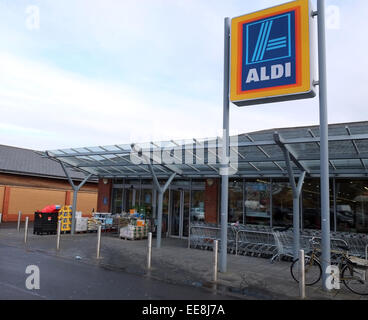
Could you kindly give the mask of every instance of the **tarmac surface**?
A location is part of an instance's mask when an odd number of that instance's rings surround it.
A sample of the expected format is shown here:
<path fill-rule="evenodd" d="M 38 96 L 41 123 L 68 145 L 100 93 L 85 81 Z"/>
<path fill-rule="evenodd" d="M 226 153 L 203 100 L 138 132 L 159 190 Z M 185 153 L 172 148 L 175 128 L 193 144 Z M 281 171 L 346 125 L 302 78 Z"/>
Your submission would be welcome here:
<path fill-rule="evenodd" d="M 268 259 L 245 256 L 228 255 L 228 269 L 226 273 L 218 273 L 218 282 L 213 282 L 213 252 L 196 249 L 189 249 L 187 240 L 164 238 L 160 249 L 155 248 L 157 239 L 153 238 L 152 259 L 152 268 L 147 271 L 147 240 L 123 240 L 113 233 L 102 233 L 100 259 L 96 259 L 97 233 L 72 234 L 61 234 L 60 250 L 56 251 L 56 235 L 34 235 L 32 226 L 30 226 L 27 244 L 24 244 L 24 229 L 17 233 L 16 224 L 4 223 L 0 227 L 0 257 L 9 256 L 19 263 L 30 254 L 36 256 L 43 261 L 49 260 L 51 265 L 63 260 L 66 269 L 71 265 L 73 269 L 79 267 L 82 271 L 72 272 L 77 275 L 72 277 L 73 282 L 82 286 L 82 281 L 94 276 L 92 267 L 99 270 L 138 277 L 133 282 L 139 279 L 144 282 L 157 280 L 161 283 L 167 285 L 171 284 L 188 290 L 194 287 L 202 294 L 210 294 L 212 299 L 217 299 L 278 300 L 299 300 L 299 285 L 293 280 L 290 274 L 290 262 L 280 261 L 273 264 Z M 352 293 L 342 285 L 339 291 L 326 292 L 322 291 L 322 285 L 320 281 L 315 286 L 306 288 L 306 295 L 308 300 L 368 300 L 368 297 L 359 296 Z M 102 275 L 100 282 L 106 283 L 101 290 L 109 292 L 108 285 L 114 286 L 115 280 L 110 281 Z M 131 299 L 148 299 L 153 297 L 150 292 L 139 292 L 137 297 L 133 295 Z M 175 296 L 170 294 L 168 298 L 163 294 L 158 299 L 179 299 L 180 293 Z M 110 299 L 109 294 L 97 293 L 95 298 Z M 83 268 L 87 268 L 92 275 L 79 278 L 77 274 L 84 275 Z M 183 299 L 197 299 L 191 293 L 186 292 Z M 78 293 L 69 295 L 71 299 L 78 299 Z M 3 290 L 13 291 L 10 285 Z M 3 257 L 0 261 L 0 272 L 2 263 Z M 1 251 L 5 249 L 5 255 Z M 24 276 L 22 279 L 24 288 Z M 145 287 L 143 283 L 139 286 Z M 69 272 L 64 276 L 68 277 Z"/>

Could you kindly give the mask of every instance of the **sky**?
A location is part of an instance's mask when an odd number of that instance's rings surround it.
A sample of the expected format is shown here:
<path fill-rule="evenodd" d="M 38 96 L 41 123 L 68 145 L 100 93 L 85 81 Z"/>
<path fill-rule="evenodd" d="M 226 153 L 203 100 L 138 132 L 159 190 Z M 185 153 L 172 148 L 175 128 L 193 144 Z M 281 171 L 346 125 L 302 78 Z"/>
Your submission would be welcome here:
<path fill-rule="evenodd" d="M 286 2 L 274 0 L 62 0 L 0 0 L 0 144 L 40 150 L 164 140 L 214 137 L 222 134 L 223 68 L 223 39 L 224 17 L 234 17 Z M 368 62 L 366 58 L 368 43 L 365 32 L 368 28 L 368 2 L 364 0 L 327 0 L 327 54 L 329 123 L 368 121 L 368 109 L 365 102 L 368 85 Z M 304 100 L 269 104 L 241 108 L 230 105 L 230 134 L 236 134 L 266 129 L 319 124 L 318 98 Z"/>

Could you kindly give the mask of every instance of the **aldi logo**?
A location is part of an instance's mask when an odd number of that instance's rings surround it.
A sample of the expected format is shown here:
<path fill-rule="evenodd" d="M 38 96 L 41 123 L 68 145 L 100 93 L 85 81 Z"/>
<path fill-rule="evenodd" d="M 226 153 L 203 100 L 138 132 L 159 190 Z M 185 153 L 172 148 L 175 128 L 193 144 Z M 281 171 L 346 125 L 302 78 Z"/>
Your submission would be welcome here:
<path fill-rule="evenodd" d="M 310 52 L 310 8 L 308 0 L 299 0 L 287 4 L 240 17 L 232 19 L 231 44 L 231 101 L 239 106 L 311 97 L 315 96 L 312 83 L 313 79 L 312 64 Z"/>
<path fill-rule="evenodd" d="M 243 66 L 242 75 L 242 91 L 249 91 L 255 89 L 285 85 L 296 84 L 295 40 L 295 12 L 292 11 L 285 14 L 278 15 L 271 18 L 265 19 L 250 23 L 243 24 L 243 41 L 245 45 L 244 58 L 245 62 Z"/>
<path fill-rule="evenodd" d="M 292 21 L 295 25 L 295 16 L 292 12 L 287 14 L 278 16 L 268 19 L 261 20 L 257 22 L 246 24 L 244 26 L 245 30 L 244 34 L 246 43 L 246 64 L 250 64 L 259 63 L 291 57 L 291 36 Z"/>

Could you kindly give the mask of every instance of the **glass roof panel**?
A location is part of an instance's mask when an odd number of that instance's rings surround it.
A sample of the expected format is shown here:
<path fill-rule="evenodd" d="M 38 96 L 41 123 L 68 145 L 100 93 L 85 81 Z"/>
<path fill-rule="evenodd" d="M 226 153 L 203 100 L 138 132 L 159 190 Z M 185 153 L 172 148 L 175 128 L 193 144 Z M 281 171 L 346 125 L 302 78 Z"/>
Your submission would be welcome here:
<path fill-rule="evenodd" d="M 274 133 L 277 131 L 303 165 L 315 173 L 319 173 L 320 165 L 319 161 L 320 151 L 319 144 L 314 141 L 302 143 L 287 143 L 288 139 L 304 138 L 308 140 L 319 136 L 319 126 L 312 127 L 288 128 L 266 130 L 237 136 L 239 143 L 248 144 L 248 146 L 235 146 L 231 147 L 230 159 L 233 166 L 237 168 L 239 174 L 277 174 L 283 175 L 286 170 L 284 155 L 280 147 L 274 142 Z M 136 145 L 145 151 L 153 149 L 156 161 L 162 155 L 161 150 L 165 149 L 167 158 L 181 164 L 154 165 L 155 172 L 160 175 L 170 175 L 173 170 L 180 169 L 183 175 L 199 175 L 212 174 L 219 175 L 221 148 L 221 138 L 203 138 L 140 143 Z M 130 144 L 74 148 L 50 151 L 50 156 L 61 160 L 72 166 L 103 176 L 127 175 L 150 176 L 149 166 L 143 163 L 142 159 L 132 152 L 132 148 Z M 366 140 L 356 140 L 357 151 L 351 140 L 339 141 L 330 141 L 329 146 L 331 161 L 336 167 L 337 172 L 351 169 L 365 174 L 365 169 L 358 157 L 358 152 L 363 153 L 363 163 L 368 166 L 368 122 L 329 125 L 329 137 L 341 136 L 348 138 L 352 135 L 367 135 Z M 293 162 L 293 170 L 300 171 Z M 285 170 L 280 170 L 279 165 Z M 151 155 L 148 151 L 146 155 Z"/>

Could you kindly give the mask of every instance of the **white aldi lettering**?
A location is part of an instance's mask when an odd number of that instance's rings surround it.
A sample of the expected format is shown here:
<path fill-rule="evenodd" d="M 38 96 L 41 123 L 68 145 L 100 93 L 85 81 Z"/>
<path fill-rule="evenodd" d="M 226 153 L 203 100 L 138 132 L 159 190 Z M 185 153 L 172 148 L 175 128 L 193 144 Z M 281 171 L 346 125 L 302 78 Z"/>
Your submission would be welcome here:
<path fill-rule="evenodd" d="M 258 68 L 260 69 L 254 68 L 250 69 L 247 76 L 246 83 L 258 82 L 263 81 L 273 80 L 283 78 L 287 78 L 291 77 L 292 73 L 291 72 L 291 63 L 289 62 L 284 65 L 281 64 L 273 65 L 269 68 L 265 67 Z"/>

